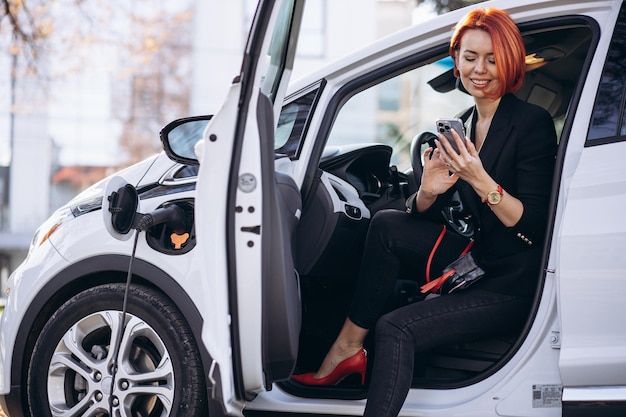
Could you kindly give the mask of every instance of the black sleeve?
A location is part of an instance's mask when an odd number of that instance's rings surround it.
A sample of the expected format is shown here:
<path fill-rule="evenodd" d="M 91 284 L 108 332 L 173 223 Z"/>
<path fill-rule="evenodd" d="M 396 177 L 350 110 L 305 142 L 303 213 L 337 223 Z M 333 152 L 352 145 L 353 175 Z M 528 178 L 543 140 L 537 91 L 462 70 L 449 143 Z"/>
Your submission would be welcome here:
<path fill-rule="evenodd" d="M 527 242 L 539 241 L 544 237 L 547 225 L 548 211 L 557 147 L 556 134 L 553 121 L 548 112 L 536 106 L 527 105 L 529 111 L 525 108 L 527 123 L 521 123 L 517 126 L 521 140 L 518 141 L 516 150 L 517 158 L 515 168 L 516 196 L 522 203 L 525 209 L 518 223 L 510 229 L 516 236 Z"/>

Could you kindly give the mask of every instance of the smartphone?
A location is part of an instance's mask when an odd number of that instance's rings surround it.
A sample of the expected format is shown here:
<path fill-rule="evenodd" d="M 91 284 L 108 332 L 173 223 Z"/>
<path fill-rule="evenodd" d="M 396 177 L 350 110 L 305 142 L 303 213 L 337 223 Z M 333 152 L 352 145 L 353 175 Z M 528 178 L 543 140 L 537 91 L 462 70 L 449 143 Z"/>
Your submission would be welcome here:
<path fill-rule="evenodd" d="M 449 142 L 452 147 L 457 154 L 460 154 L 460 151 L 454 138 L 452 135 L 451 131 L 454 130 L 456 131 L 462 140 L 465 140 L 465 132 L 464 125 L 461 119 L 457 118 L 440 118 L 436 120 L 436 124 L 437 132 L 443 134 Z"/>

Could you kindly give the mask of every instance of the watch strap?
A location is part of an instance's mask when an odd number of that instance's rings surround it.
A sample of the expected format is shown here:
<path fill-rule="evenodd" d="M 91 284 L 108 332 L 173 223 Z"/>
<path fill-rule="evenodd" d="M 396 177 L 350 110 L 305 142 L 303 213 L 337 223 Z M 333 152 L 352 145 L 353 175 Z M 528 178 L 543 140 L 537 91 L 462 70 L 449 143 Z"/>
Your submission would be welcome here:
<path fill-rule="evenodd" d="M 503 195 L 503 189 L 501 185 L 497 184 L 497 190 L 491 191 L 488 194 L 488 195 L 492 193 L 497 192 L 500 196 L 501 198 Z M 490 200 L 489 202 L 488 198 L 481 198 L 481 201 L 484 203 L 491 205 Z M 498 202 L 496 204 L 500 202 L 498 200 Z"/>

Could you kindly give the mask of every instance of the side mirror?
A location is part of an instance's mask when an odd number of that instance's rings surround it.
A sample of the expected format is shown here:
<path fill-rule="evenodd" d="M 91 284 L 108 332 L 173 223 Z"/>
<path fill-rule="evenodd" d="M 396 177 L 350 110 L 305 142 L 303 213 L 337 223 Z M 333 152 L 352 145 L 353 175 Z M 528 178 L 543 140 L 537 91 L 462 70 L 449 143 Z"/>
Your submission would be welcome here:
<path fill-rule="evenodd" d="M 200 116 L 178 119 L 166 125 L 160 132 L 160 137 L 164 151 L 171 160 L 187 165 L 199 165 L 194 149 L 195 145 L 202 139 L 204 131 L 213 115 L 207 115 L 205 116 Z"/>

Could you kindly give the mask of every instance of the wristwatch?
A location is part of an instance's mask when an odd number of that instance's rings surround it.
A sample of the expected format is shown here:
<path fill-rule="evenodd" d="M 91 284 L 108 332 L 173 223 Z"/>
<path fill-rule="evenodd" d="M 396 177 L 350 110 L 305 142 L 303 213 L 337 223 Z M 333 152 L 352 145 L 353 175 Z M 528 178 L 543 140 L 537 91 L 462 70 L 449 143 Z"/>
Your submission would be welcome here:
<path fill-rule="evenodd" d="M 497 190 L 490 191 L 487 195 L 487 199 L 483 198 L 482 200 L 483 202 L 488 204 L 489 205 L 496 205 L 500 203 L 502 199 L 503 194 L 503 190 L 501 186 L 497 185 Z"/>

